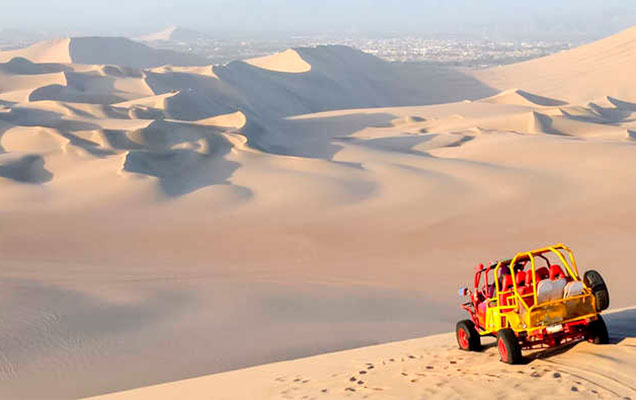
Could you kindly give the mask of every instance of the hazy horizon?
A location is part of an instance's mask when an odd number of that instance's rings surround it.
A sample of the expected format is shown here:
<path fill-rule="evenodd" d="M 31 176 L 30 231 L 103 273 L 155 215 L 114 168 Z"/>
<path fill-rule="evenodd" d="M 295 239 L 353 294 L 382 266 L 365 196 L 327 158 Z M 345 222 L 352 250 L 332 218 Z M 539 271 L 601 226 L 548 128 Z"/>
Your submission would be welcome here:
<path fill-rule="evenodd" d="M 345 3 L 333 0 L 308 0 L 301 2 L 286 0 L 243 0 L 239 1 L 217 0 L 168 0 L 159 4 L 148 0 L 127 1 L 117 0 L 106 2 L 71 0 L 29 0 L 4 4 L 0 17 L 0 30 L 14 30 L 66 35 L 114 35 L 131 36 L 156 31 L 171 25 L 219 35 L 310 34 L 345 32 L 352 34 L 452 34 L 527 37 L 574 36 L 592 38 L 608 35 L 636 24 L 636 3 L 629 0 L 568 0 L 557 2 L 542 0 L 514 4 L 504 0 L 490 0 L 479 2 L 469 0 L 433 1 L 404 0 L 399 6 L 378 0 L 351 0 Z"/>

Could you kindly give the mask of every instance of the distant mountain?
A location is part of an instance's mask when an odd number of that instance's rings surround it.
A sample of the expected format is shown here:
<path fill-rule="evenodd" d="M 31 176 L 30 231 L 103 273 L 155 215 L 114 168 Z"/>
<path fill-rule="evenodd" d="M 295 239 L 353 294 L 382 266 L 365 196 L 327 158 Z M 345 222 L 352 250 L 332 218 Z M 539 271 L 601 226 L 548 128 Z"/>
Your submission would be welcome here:
<path fill-rule="evenodd" d="M 208 36 L 198 31 L 181 28 L 177 26 L 171 26 L 163 30 L 134 38 L 134 40 L 145 42 L 175 41 L 178 42 L 191 42 L 210 38 Z"/>
<path fill-rule="evenodd" d="M 207 59 L 196 55 L 167 50 L 153 49 L 144 44 L 121 37 L 74 37 L 37 43 L 24 49 L 0 52 L 0 62 L 6 62 L 16 57 L 21 57 L 37 63 L 65 63 L 111 65 L 115 65 L 138 68 L 150 68 L 164 65 L 185 66 L 202 66 L 210 63 Z"/>

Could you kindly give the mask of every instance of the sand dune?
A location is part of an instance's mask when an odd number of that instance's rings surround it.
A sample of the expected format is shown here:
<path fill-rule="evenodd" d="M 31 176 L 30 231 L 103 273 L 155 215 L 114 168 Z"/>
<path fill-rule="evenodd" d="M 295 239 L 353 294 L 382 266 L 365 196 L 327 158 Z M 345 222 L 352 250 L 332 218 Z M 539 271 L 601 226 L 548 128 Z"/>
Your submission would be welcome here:
<path fill-rule="evenodd" d="M 518 64 L 492 68 L 474 73 L 475 77 L 489 86 L 502 90 L 507 90 L 514 87 L 547 96 L 580 103 L 605 96 L 609 96 L 628 101 L 636 101 L 636 80 L 631 67 L 636 61 L 636 26 L 618 34 L 584 46 L 542 58 Z"/>
<path fill-rule="evenodd" d="M 71 39 L 69 38 L 40 42 L 35 44 L 27 48 L 9 51 L 0 51 L 0 62 L 8 62 L 15 58 L 24 58 L 37 63 L 56 63 L 63 64 L 72 62 L 69 50 Z"/>
<path fill-rule="evenodd" d="M 567 103 L 559 100 L 538 96 L 522 90 L 512 89 L 479 101 L 481 101 L 498 104 L 504 104 L 528 106 L 541 106 L 550 107 L 562 105 L 566 105 Z"/>
<path fill-rule="evenodd" d="M 85 37 L 75 37 L 46 42 L 37 43 L 25 49 L 0 52 L 0 62 L 7 62 L 17 57 L 21 57 L 37 63 L 84 64 L 108 64 L 138 68 L 150 68 L 170 64 L 178 66 L 199 66 L 208 64 L 205 58 L 193 55 L 165 50 L 157 50 L 125 38 Z"/>
<path fill-rule="evenodd" d="M 254 66 L 271 71 L 290 73 L 300 73 L 309 72 L 311 69 L 311 65 L 304 60 L 302 58 L 296 51 L 289 49 L 287 51 L 273 55 L 249 59 L 244 62 Z"/>
<path fill-rule="evenodd" d="M 49 181 L 52 176 L 44 167 L 44 160 L 41 156 L 37 155 L 14 156 L 8 155 L 0 155 L 0 177 L 11 179 L 18 182 L 29 183 L 43 183 Z"/>
<path fill-rule="evenodd" d="M 44 43 L 0 55 L 0 238 L 3 328 L 0 334 L 0 398 L 76 398 L 151 385 L 332 351 L 447 332 L 461 316 L 455 289 L 470 278 L 474 264 L 561 240 L 574 247 L 582 269 L 600 268 L 609 283 L 614 308 L 634 305 L 630 247 L 636 206 L 635 103 L 628 69 L 633 30 L 586 47 L 528 63 L 475 73 L 427 66 L 388 63 L 353 49 L 335 45 L 295 49 L 263 59 L 211 66 L 185 56 L 160 52 L 125 39 L 77 38 Z M 557 394 L 598 392 L 600 397 L 628 392 L 622 383 L 633 385 L 622 374 L 618 386 L 570 367 L 604 361 L 603 370 L 614 368 L 612 356 L 630 366 L 629 342 L 594 350 L 583 344 L 561 355 L 510 372 L 493 361 L 493 349 L 460 360 L 450 338 L 444 336 L 286 364 L 248 371 L 208 378 L 236 398 L 248 386 L 279 396 L 306 393 L 336 397 L 352 384 L 346 381 L 367 362 L 377 364 L 406 354 L 404 368 L 388 367 L 363 389 L 356 382 L 351 396 L 423 396 L 438 383 L 450 383 L 435 394 L 451 397 L 472 390 L 480 364 L 486 359 L 493 383 L 505 377 L 530 390 L 534 372 Z M 427 372 L 450 366 L 454 360 L 468 373 L 447 378 Z M 188 386 L 181 383 L 148 390 L 170 390 Z M 296 389 L 296 374 L 311 380 Z M 223 383 L 254 379 L 253 386 Z"/>
<path fill-rule="evenodd" d="M 137 37 L 134 40 L 145 42 L 160 42 L 169 41 L 186 42 L 186 43 L 208 38 L 209 40 L 209 37 L 203 33 L 173 25 L 166 28 L 160 31 Z"/>

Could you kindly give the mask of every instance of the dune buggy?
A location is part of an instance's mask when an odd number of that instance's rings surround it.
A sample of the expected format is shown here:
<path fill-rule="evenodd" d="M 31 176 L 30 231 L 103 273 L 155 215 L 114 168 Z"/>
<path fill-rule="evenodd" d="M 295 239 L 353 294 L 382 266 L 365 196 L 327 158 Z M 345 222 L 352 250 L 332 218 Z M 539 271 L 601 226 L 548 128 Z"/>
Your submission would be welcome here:
<path fill-rule="evenodd" d="M 501 361 L 511 364 L 522 363 L 522 349 L 547 348 L 571 341 L 586 339 L 597 344 L 609 343 L 608 331 L 600 313 L 609 307 L 609 294 L 605 283 L 599 273 L 593 270 L 587 271 L 581 280 L 572 251 L 562 243 L 557 245 L 520 253 L 509 259 L 491 263 L 487 266 L 480 264 L 475 269 L 474 286 L 472 290 L 465 288 L 460 289 L 460 295 L 470 297 L 462 306 L 470 315 L 470 319 L 458 322 L 456 329 L 457 342 L 461 350 L 476 351 L 481 350 L 481 336 L 496 336 Z"/>

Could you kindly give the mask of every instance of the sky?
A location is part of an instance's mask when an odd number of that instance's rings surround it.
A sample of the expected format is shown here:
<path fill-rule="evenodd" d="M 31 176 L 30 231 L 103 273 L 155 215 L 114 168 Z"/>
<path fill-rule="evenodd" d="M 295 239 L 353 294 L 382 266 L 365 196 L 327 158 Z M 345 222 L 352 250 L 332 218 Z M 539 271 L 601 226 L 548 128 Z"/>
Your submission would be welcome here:
<path fill-rule="evenodd" d="M 636 24 L 636 0 L 348 0 L 0 0 L 0 29 L 86 34 L 131 35 L 152 32 L 173 24 L 204 32 L 238 35 L 325 33 L 426 34 L 546 35 L 579 35 L 598 37 L 613 33 Z"/>

